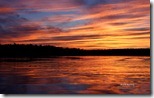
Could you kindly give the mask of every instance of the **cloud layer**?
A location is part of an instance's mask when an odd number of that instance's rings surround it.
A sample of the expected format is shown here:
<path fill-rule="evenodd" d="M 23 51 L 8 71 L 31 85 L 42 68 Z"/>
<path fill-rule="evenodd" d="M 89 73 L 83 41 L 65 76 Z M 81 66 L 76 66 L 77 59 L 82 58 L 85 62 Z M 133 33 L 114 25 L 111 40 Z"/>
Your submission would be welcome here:
<path fill-rule="evenodd" d="M 15 43 L 20 43 L 25 44 L 29 43 L 36 44 L 47 44 L 59 46 L 64 47 L 70 47 L 90 49 L 94 49 L 99 48 L 99 49 L 110 48 L 146 48 L 150 47 L 150 2 L 147 0 L 87 0 L 21 0 L 0 0 L 0 44 Z"/>

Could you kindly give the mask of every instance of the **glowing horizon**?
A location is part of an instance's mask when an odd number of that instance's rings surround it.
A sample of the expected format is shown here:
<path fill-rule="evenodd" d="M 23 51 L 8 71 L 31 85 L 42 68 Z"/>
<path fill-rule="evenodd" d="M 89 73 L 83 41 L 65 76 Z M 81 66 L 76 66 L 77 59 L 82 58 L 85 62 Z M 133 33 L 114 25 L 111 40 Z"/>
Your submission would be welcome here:
<path fill-rule="evenodd" d="M 30 0 L 14 0 L 12 3 L 11 0 L 1 0 L 0 5 L 0 44 L 10 44 L 14 43 L 21 44 L 33 44 L 52 45 L 56 46 L 73 48 L 92 49 L 106 49 L 129 48 L 150 48 L 150 1 L 148 0 L 88 0 Z"/>

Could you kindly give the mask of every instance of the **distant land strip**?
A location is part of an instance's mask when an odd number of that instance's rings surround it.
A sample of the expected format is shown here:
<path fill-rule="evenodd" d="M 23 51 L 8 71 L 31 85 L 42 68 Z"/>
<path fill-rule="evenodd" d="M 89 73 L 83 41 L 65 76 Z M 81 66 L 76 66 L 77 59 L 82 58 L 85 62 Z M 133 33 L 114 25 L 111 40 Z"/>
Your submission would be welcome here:
<path fill-rule="evenodd" d="M 150 48 L 146 48 L 130 49 L 103 49 L 87 50 L 76 48 L 69 48 L 57 47 L 48 45 L 44 46 L 40 45 L 26 44 L 0 44 L 0 58 L 19 57 L 36 57 L 34 58 L 45 57 L 62 56 L 150 56 Z"/>

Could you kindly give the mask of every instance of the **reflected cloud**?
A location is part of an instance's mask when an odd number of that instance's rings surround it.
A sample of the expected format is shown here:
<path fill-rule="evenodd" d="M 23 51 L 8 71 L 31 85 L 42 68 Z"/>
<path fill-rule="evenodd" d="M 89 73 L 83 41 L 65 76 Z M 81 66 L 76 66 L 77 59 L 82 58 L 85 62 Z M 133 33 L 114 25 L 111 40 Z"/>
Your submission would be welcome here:
<path fill-rule="evenodd" d="M 148 56 L 96 56 L 98 57 L 90 56 L 81 56 L 75 57 L 71 56 L 67 57 L 66 55 L 62 57 L 44 58 L 38 58 L 33 61 L 29 62 L 0 62 L 1 66 L 0 73 L 1 77 L 0 78 L 0 83 L 1 87 L 0 89 L 1 93 L 8 94 L 26 94 L 24 93 L 31 94 L 58 94 L 56 93 L 65 94 L 103 94 L 150 94 L 150 57 Z M 134 87 L 128 90 L 126 86 L 123 86 L 123 84 L 133 84 Z M 22 60 L 25 58 L 19 58 Z M 131 87 L 133 86 L 128 86 Z"/>

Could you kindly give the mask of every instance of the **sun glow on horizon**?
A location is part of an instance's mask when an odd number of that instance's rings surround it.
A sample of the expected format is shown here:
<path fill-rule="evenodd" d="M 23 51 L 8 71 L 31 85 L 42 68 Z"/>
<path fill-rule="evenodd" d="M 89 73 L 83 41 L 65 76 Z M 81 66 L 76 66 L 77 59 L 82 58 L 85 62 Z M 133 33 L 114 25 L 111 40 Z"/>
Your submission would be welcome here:
<path fill-rule="evenodd" d="M 73 48 L 92 49 L 106 49 L 129 48 L 150 48 L 150 2 L 147 0 L 87 0 L 29 0 L 22 0 L 24 1 L 16 0 L 13 3 L 9 0 L 1 0 L 0 5 L 4 5 L 0 7 L 0 44 L 10 44 L 14 43 L 21 44 L 33 44 L 52 45 L 56 46 Z"/>

